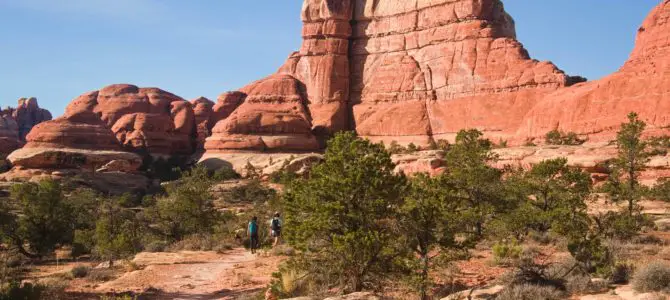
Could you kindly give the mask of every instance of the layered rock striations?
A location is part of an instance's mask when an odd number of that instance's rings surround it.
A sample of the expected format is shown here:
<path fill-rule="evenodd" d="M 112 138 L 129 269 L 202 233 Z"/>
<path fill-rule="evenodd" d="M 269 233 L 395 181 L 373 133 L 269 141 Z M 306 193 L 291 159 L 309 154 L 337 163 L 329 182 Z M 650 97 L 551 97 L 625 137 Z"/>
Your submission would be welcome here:
<path fill-rule="evenodd" d="M 573 80 L 551 63 L 532 60 L 528 53 L 516 39 L 514 21 L 504 10 L 502 2 L 497 0 L 441 0 L 433 1 L 411 0 L 394 0 L 370 1 L 360 0 L 356 2 L 351 54 L 351 90 L 350 99 L 355 130 L 361 135 L 376 140 L 425 145 L 432 139 L 450 139 L 462 128 L 478 128 L 489 136 L 506 138 L 514 133 L 524 115 L 543 95 L 571 84 Z"/>
<path fill-rule="evenodd" d="M 664 0 L 650 14 L 639 29 L 635 47 L 630 57 L 619 71 L 602 79 L 559 90 L 543 99 L 525 117 L 517 134 L 518 138 L 542 137 L 546 132 L 556 129 L 575 132 L 589 137 L 589 141 L 606 141 L 614 138 L 619 126 L 630 112 L 637 112 L 649 126 L 649 134 L 666 134 L 670 123 L 670 1 Z"/>
<path fill-rule="evenodd" d="M 515 38 L 514 21 L 504 10 L 500 0 L 433 0 L 350 0 L 305 0 L 303 7 L 303 44 L 300 50 L 292 55 L 276 74 L 240 90 L 246 98 L 231 115 L 236 121 L 225 119 L 217 124 L 206 146 L 207 151 L 245 150 L 308 151 L 323 147 L 323 141 L 332 132 L 342 130 L 356 130 L 360 135 L 377 141 L 426 144 L 432 139 L 450 138 L 461 128 L 479 128 L 491 136 L 508 137 L 515 133 L 523 117 L 542 96 L 573 83 L 576 79 L 568 76 L 551 63 L 532 60 L 525 49 Z M 238 126 L 241 119 L 252 120 L 254 115 L 267 115 L 258 126 Z M 286 90 L 295 86 L 295 96 L 286 96 Z M 283 117 L 274 118 L 279 111 Z M 272 140 L 269 146 L 263 139 Z M 293 113 L 286 109 L 292 105 Z"/>
<path fill-rule="evenodd" d="M 126 167 L 114 171 L 134 172 L 138 169 L 142 161 L 139 155 L 123 151 L 114 134 L 96 114 L 86 111 L 69 113 L 57 119 L 39 124 L 33 129 L 27 137 L 27 142 L 25 146 L 9 155 L 8 159 L 18 168 L 29 169 L 49 169 L 53 170 L 72 169 L 81 169 L 95 171 L 113 161 L 117 161 L 116 165 L 122 164 Z"/>
<path fill-rule="evenodd" d="M 84 94 L 72 101 L 66 109 L 66 115 L 88 112 L 97 115 L 104 126 L 112 130 L 119 144 L 129 151 L 144 152 L 155 155 L 189 155 L 193 153 L 196 143 L 196 130 L 195 115 L 191 103 L 175 95 L 157 88 L 139 88 L 133 85 L 120 84 L 108 86 L 102 89 Z"/>
<path fill-rule="evenodd" d="M 26 143 L 24 147 L 11 153 L 7 158 L 14 165 L 13 169 L 0 177 L 0 181 L 38 180 L 44 178 L 54 178 L 71 177 L 76 175 L 88 185 L 114 193 L 118 193 L 146 190 L 150 185 L 149 180 L 138 172 L 142 164 L 144 155 L 161 156 L 192 155 L 197 144 L 196 119 L 192 104 L 173 94 L 156 88 L 140 88 L 133 85 L 120 84 L 106 87 L 100 90 L 83 94 L 70 103 L 62 117 L 35 126 L 26 137 Z"/>
<path fill-rule="evenodd" d="M 220 121 L 215 127 L 205 146 L 208 152 L 219 152 L 243 150 L 292 151 L 306 151 L 317 150 L 323 147 L 325 139 L 333 132 L 350 129 L 348 108 L 350 67 L 349 56 L 353 2 L 349 0 L 305 0 L 302 11 L 303 29 L 303 43 L 299 51 L 292 54 L 277 73 L 259 81 L 253 83 L 237 92 L 222 95 L 229 109 L 234 110 L 227 119 Z"/>

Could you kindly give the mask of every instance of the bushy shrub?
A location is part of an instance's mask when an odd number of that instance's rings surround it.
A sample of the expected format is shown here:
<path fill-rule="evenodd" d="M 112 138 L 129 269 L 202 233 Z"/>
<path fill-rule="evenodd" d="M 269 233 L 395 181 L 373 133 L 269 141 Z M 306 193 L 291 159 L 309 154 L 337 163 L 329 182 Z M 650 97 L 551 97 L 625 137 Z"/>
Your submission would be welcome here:
<path fill-rule="evenodd" d="M 212 199 L 211 187 L 213 186 L 214 182 L 209 175 L 209 171 L 202 166 L 198 166 L 185 173 L 183 177 L 176 183 L 167 187 L 167 195 L 156 200 L 156 205 L 147 209 L 146 213 L 149 220 L 155 225 L 155 229 L 163 236 L 168 238 L 174 241 L 178 241 L 190 235 L 197 234 L 211 234 L 214 230 L 215 226 L 221 221 L 222 214 L 215 209 Z"/>
<path fill-rule="evenodd" d="M 611 270 L 611 273 L 609 277 L 609 282 L 616 284 L 623 284 L 628 283 L 631 278 L 634 271 L 634 267 L 632 264 L 621 262 L 614 264 Z"/>
<path fill-rule="evenodd" d="M 71 275 L 75 278 L 82 278 L 86 277 L 89 273 L 91 269 L 90 267 L 81 265 L 80 265 L 73 267 L 71 271 L 70 270 Z"/>
<path fill-rule="evenodd" d="M 508 264 L 512 261 L 520 258 L 523 251 L 522 247 L 517 240 L 511 240 L 513 241 L 499 242 L 493 245 L 492 249 L 494 262 L 497 264 Z"/>
<path fill-rule="evenodd" d="M 637 270 L 633 278 L 633 286 L 636 291 L 641 292 L 649 292 L 669 290 L 670 288 L 670 264 L 660 261 L 655 261 Z"/>
<path fill-rule="evenodd" d="M 15 300 L 19 299 L 26 300 L 42 300 L 46 290 L 46 287 L 38 284 L 36 285 L 29 283 L 21 284 L 19 281 L 15 281 L 6 286 L 0 288 L 0 300 Z"/>
<path fill-rule="evenodd" d="M 566 133 L 558 130 L 552 130 L 546 134 L 545 138 L 545 142 L 550 145 L 579 145 L 584 144 L 585 140 L 579 138 L 577 134 L 573 132 Z"/>
<path fill-rule="evenodd" d="M 238 179 L 241 177 L 237 172 L 236 174 L 235 170 L 229 167 L 224 167 L 213 172 L 211 176 L 213 180 L 218 181 L 224 181 L 234 179 Z"/>
<path fill-rule="evenodd" d="M 275 190 L 265 186 L 258 180 L 251 180 L 250 182 L 244 185 L 233 188 L 225 197 L 224 201 L 231 203 L 244 202 L 246 203 L 263 204 L 277 196 L 277 192 Z"/>
<path fill-rule="evenodd" d="M 564 292 L 550 286 L 543 286 L 528 284 L 524 284 L 520 285 L 515 285 L 507 287 L 495 298 L 498 300 L 553 300 L 562 299 L 566 296 Z"/>

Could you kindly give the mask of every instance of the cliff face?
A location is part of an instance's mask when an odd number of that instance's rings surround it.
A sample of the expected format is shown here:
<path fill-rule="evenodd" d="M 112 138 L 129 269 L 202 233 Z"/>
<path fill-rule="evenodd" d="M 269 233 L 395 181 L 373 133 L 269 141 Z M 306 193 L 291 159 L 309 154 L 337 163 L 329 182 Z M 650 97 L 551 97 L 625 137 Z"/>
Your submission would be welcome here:
<path fill-rule="evenodd" d="M 502 2 L 497 0 L 440 0 L 434 1 L 408 0 L 365 1 L 359 0 L 356 4 L 351 54 L 352 82 L 350 98 L 354 125 L 358 133 L 374 140 L 409 142 L 424 146 L 431 139 L 447 139 L 463 128 L 478 128 L 489 135 L 505 138 L 514 132 L 525 114 L 543 95 L 569 85 L 571 79 L 551 63 L 532 60 L 528 53 L 516 39 L 514 20 L 505 12 Z"/>
<path fill-rule="evenodd" d="M 462 128 L 478 128 L 495 137 L 508 138 L 514 135 L 527 112 L 545 95 L 571 84 L 573 80 L 551 63 L 532 60 L 521 44 L 517 41 L 513 19 L 506 13 L 500 0 L 336 0 L 305 0 L 303 7 L 303 46 L 292 55 L 276 74 L 240 90 L 244 95 L 242 102 L 230 118 L 221 121 L 215 128 L 205 147 L 209 152 L 224 152 L 232 150 L 272 150 L 276 151 L 313 150 L 320 148 L 329 134 L 339 130 L 355 130 L 362 136 L 376 141 L 427 144 L 432 139 L 449 139 Z M 289 87 L 295 87 L 295 94 L 287 98 L 284 92 Z M 253 100 L 247 97 L 251 90 L 254 94 Z"/>
<path fill-rule="evenodd" d="M 639 29 L 635 47 L 630 57 L 619 71 L 602 79 L 559 90 L 547 96 L 526 115 L 517 134 L 517 138 L 540 137 L 550 130 L 557 129 L 576 132 L 588 136 L 590 141 L 604 141 L 613 139 L 620 124 L 626 120 L 626 115 L 630 112 L 637 112 L 649 126 L 649 134 L 668 134 L 667 129 L 670 125 L 670 1 L 664 0 L 651 13 Z"/>

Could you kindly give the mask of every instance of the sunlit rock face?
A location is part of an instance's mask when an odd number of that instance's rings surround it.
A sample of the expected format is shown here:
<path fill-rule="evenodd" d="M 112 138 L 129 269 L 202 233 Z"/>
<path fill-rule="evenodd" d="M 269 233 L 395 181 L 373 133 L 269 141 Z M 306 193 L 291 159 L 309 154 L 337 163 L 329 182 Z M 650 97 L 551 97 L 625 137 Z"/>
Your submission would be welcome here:
<path fill-rule="evenodd" d="M 635 47 L 629 58 L 618 71 L 602 79 L 559 90 L 542 99 L 525 117 L 517 134 L 518 138 L 540 137 L 550 130 L 557 129 L 575 132 L 589 137 L 589 141 L 606 141 L 614 138 L 619 127 L 629 112 L 637 112 L 648 125 L 650 134 L 657 135 L 668 134 L 667 129 L 670 125 L 670 1 L 665 0 L 652 11 L 639 29 Z"/>
<path fill-rule="evenodd" d="M 219 122 L 205 148 L 209 151 L 248 150 L 306 151 L 325 146 L 323 142 L 331 133 L 341 130 L 355 130 L 362 136 L 377 141 L 426 144 L 432 139 L 449 138 L 462 128 L 478 127 L 490 135 L 505 137 L 515 133 L 523 117 L 542 96 L 571 84 L 573 80 L 551 63 L 532 60 L 516 38 L 513 19 L 504 11 L 502 3 L 496 0 L 463 1 L 443 0 L 350 0 L 306 0 L 303 6 L 303 44 L 274 75 L 241 89 L 243 99 L 229 118 Z M 264 115 L 259 126 L 238 126 L 231 131 L 232 123 L 239 123 L 240 118 L 254 119 L 249 113 Z M 288 101 L 286 97 L 288 88 L 295 90 Z M 254 92 L 253 99 L 247 94 Z"/>
<path fill-rule="evenodd" d="M 105 87 L 100 90 L 86 93 L 73 100 L 66 109 L 66 116 L 83 112 L 89 112 L 98 116 L 104 126 L 112 131 L 121 146 L 128 151 L 145 151 L 150 154 L 161 155 L 188 155 L 192 154 L 196 145 L 197 132 L 194 111 L 191 103 L 169 92 L 156 88 L 140 88 L 134 85 L 118 84 Z"/>

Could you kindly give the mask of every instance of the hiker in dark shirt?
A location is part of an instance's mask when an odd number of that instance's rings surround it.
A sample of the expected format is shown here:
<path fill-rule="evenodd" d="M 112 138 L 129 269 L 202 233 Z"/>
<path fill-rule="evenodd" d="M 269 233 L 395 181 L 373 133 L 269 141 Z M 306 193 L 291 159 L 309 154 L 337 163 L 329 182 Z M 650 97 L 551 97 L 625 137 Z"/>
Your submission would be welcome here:
<path fill-rule="evenodd" d="M 278 212 L 277 211 L 274 215 L 273 219 L 271 221 L 271 235 L 274 239 L 274 242 L 273 247 L 275 247 L 280 243 L 282 227 L 282 222 L 280 218 L 280 213 Z"/>

